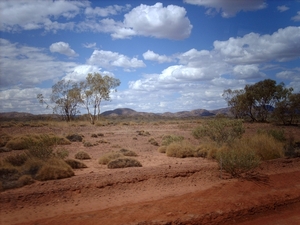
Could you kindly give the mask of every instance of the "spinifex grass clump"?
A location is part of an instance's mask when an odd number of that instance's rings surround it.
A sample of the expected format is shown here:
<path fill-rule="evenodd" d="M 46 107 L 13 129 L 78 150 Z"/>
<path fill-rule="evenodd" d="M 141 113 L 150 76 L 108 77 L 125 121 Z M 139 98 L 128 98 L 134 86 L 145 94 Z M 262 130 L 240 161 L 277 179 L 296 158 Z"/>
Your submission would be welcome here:
<path fill-rule="evenodd" d="M 40 141 L 38 144 L 34 145 L 28 147 L 29 149 L 23 153 L 19 154 L 11 155 L 7 157 L 0 161 L 0 189 L 4 190 L 12 188 L 15 188 L 30 184 L 34 182 L 34 180 L 44 180 L 59 179 L 69 177 L 74 175 L 72 168 L 66 163 L 58 153 L 59 152 L 54 152 L 52 147 L 47 145 L 42 145 Z"/>
<path fill-rule="evenodd" d="M 117 158 L 117 159 L 110 161 L 107 166 L 109 167 L 107 168 L 113 169 L 118 168 L 135 167 L 142 167 L 142 165 L 138 160 L 131 158 Z"/>
<path fill-rule="evenodd" d="M 106 165 L 111 161 L 118 158 L 124 157 L 124 155 L 118 152 L 109 152 L 111 153 L 107 153 L 101 156 L 98 161 L 100 163 L 98 164 Z"/>
<path fill-rule="evenodd" d="M 20 150 L 27 149 L 32 146 L 39 145 L 47 146 L 62 145 L 66 145 L 70 144 L 70 141 L 62 137 L 57 136 L 53 134 L 29 134 L 27 135 L 23 135 L 15 137 L 11 139 L 6 143 L 6 147 L 13 150 Z"/>
<path fill-rule="evenodd" d="M 85 160 L 86 159 L 91 159 L 91 158 L 88 153 L 87 153 L 83 151 L 80 151 L 75 154 L 75 159 Z"/>
<path fill-rule="evenodd" d="M 195 155 L 195 147 L 188 142 L 186 141 L 177 141 L 172 143 L 167 146 L 166 151 L 167 156 L 179 158 L 194 157 Z"/>

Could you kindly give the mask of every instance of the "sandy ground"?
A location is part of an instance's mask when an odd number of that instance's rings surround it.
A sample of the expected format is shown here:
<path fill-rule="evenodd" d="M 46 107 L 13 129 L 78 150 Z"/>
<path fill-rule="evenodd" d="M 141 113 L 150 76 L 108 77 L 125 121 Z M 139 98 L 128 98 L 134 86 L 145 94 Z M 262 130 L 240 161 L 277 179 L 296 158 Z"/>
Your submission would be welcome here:
<path fill-rule="evenodd" d="M 158 152 L 158 147 L 149 143 L 149 139 L 153 138 L 160 144 L 163 135 L 174 134 L 183 136 L 195 144 L 199 143 L 191 135 L 191 130 L 198 124 L 188 123 L 182 124 L 158 124 L 110 126 L 101 127 L 91 126 L 41 127 L 2 128 L 1 132 L 18 134 L 27 133 L 53 132 L 62 135 L 76 132 L 84 135 L 86 141 L 95 142 L 101 140 L 107 141 L 96 146 L 87 148 L 81 143 L 73 143 L 66 147 L 70 152 L 71 159 L 80 149 L 88 152 L 92 159 L 83 161 L 89 168 L 75 171 L 75 176 L 67 179 L 39 182 L 18 189 L 8 190 L 0 193 L 0 224 L 74 224 L 175 224 L 238 224 L 242 225 L 263 224 L 276 224 L 280 225 L 295 224 L 300 224 L 300 159 L 281 159 L 264 162 L 252 173 L 240 179 L 234 179 L 223 173 L 223 179 L 220 178 L 220 172 L 216 162 L 201 158 L 188 158 L 182 159 L 172 158 Z M 105 153 L 118 150 L 122 148 L 127 148 L 136 152 L 143 167 L 137 168 L 109 169 L 105 166 L 97 164 L 99 157 Z M 292 134 L 296 137 L 300 138 L 300 129 L 296 127 L 286 129 L 286 134 Z M 247 131 L 246 135 L 250 135 L 258 129 L 257 125 L 246 124 Z M 143 130 L 149 132 L 150 136 L 140 136 L 137 131 Z M 92 138 L 92 133 L 103 133 L 104 137 Z M 1 158 L 6 155 L 2 153 Z"/>

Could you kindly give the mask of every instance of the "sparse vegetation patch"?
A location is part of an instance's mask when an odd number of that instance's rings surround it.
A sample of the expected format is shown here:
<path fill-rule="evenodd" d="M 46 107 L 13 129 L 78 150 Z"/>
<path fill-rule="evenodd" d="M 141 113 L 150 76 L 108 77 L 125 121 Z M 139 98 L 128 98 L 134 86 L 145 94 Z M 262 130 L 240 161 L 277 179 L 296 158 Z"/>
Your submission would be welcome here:
<path fill-rule="evenodd" d="M 75 154 L 75 159 L 86 160 L 87 159 L 91 159 L 91 158 L 88 153 L 87 153 L 83 151 L 80 151 Z"/>
<path fill-rule="evenodd" d="M 109 167 L 107 168 L 113 169 L 118 168 L 135 167 L 142 167 L 142 165 L 138 160 L 131 158 L 119 158 L 114 160 L 113 160 L 109 162 L 107 166 Z"/>

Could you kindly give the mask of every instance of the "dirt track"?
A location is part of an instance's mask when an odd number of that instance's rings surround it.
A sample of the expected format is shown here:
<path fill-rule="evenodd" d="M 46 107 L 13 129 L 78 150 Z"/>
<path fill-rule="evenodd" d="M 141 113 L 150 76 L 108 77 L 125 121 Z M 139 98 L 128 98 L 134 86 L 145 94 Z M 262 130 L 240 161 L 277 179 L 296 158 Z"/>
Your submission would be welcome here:
<path fill-rule="evenodd" d="M 276 221 L 281 225 L 290 224 L 300 224 L 298 213 L 300 204 L 300 159 L 282 159 L 265 162 L 253 173 L 249 175 L 244 179 L 232 179 L 224 174 L 224 179 L 220 179 L 217 163 L 207 159 L 195 158 L 176 159 L 157 152 L 157 147 L 148 143 L 148 138 L 155 138 L 158 142 L 163 134 L 179 134 L 194 141 L 190 135 L 191 126 L 180 130 L 177 125 L 165 125 L 161 126 L 137 126 L 105 127 L 104 137 L 111 143 L 88 148 L 83 147 L 82 143 L 74 143 L 68 147 L 72 155 L 79 150 L 85 149 L 93 158 L 85 162 L 90 168 L 76 171 L 76 176 L 67 179 L 43 182 L 37 182 L 29 186 L 0 193 L 0 224 L 116 224 L 241 224 L 245 225 L 256 224 L 267 224 Z M 130 148 L 138 153 L 138 160 L 143 164 L 143 168 L 131 168 L 110 170 L 98 164 L 96 159 L 104 153 L 116 149 L 116 146 Z M 98 131 L 96 126 L 93 131 L 85 127 L 79 127 L 76 131 L 84 134 L 87 139 L 91 133 Z M 137 136 L 136 131 L 141 129 L 149 131 L 151 136 Z M 38 128 L 32 128 L 29 132 L 37 132 Z M 298 135 L 299 129 L 292 130 Z M 249 125 L 248 130 L 255 129 Z M 66 131 L 60 131 L 62 135 Z M 16 132 L 26 132 L 21 130 Z"/>

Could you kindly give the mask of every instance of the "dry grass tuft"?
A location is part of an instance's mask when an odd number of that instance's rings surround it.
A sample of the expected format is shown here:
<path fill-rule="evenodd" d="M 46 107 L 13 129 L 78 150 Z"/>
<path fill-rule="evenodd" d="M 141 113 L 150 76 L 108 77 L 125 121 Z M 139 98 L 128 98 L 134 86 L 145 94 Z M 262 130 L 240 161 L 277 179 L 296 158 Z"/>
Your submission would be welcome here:
<path fill-rule="evenodd" d="M 91 158 L 88 153 L 87 153 L 83 151 L 80 151 L 75 154 L 75 159 L 85 160 L 86 159 L 91 159 Z"/>
<path fill-rule="evenodd" d="M 163 136 L 162 140 L 162 144 L 163 146 L 167 146 L 174 142 L 180 142 L 185 139 L 184 138 L 183 136 L 173 135 L 165 135 L 167 136 Z"/>
<path fill-rule="evenodd" d="M 131 158 L 119 158 L 114 160 L 113 160 L 109 162 L 107 166 L 109 167 L 107 168 L 113 169 L 118 168 L 135 167 L 142 167 L 142 165 L 138 160 Z"/>
<path fill-rule="evenodd" d="M 217 157 L 217 153 L 219 150 L 219 148 L 217 144 L 213 142 L 204 142 L 204 143 L 198 146 L 195 150 L 195 157 L 201 157 L 211 159 L 215 159 Z"/>
<path fill-rule="evenodd" d="M 62 137 L 59 137 L 53 134 L 27 134 L 29 135 L 24 135 L 15 137 L 10 140 L 6 143 L 6 147 L 13 150 L 20 150 L 27 149 L 31 146 L 38 145 L 50 146 L 57 145 L 66 145 L 71 144 L 70 141 Z"/>
<path fill-rule="evenodd" d="M 1 133 L 3 134 L 0 134 L 0 147 L 4 147 L 7 143 L 8 142 L 10 142 L 8 141 L 12 139 L 12 137 L 11 136 L 5 133 Z"/>
<path fill-rule="evenodd" d="M 126 149 L 122 148 L 123 149 L 119 150 L 120 153 L 125 156 L 137 156 L 137 153 L 131 150 Z"/>
<path fill-rule="evenodd" d="M 110 161 L 123 157 L 123 154 L 116 152 L 112 152 L 110 153 L 104 154 L 104 155 L 100 157 L 98 161 L 100 163 L 98 164 L 107 165 Z"/>
<path fill-rule="evenodd" d="M 70 165 L 72 169 L 76 169 L 87 168 L 87 166 L 83 163 L 79 161 L 72 159 L 68 159 L 64 161 L 69 165 L 69 167 Z"/>
<path fill-rule="evenodd" d="M 167 156 L 180 158 L 193 157 L 195 156 L 195 150 L 194 146 L 189 143 L 190 142 L 185 141 L 181 141 L 179 142 L 174 142 L 167 146 L 166 152 Z"/>
<path fill-rule="evenodd" d="M 67 139 L 72 142 L 82 142 L 83 138 L 83 136 L 79 134 L 70 134 L 66 136 Z"/>
<path fill-rule="evenodd" d="M 161 146 L 158 148 L 158 152 L 162 153 L 166 153 L 167 147 L 168 146 Z"/>

